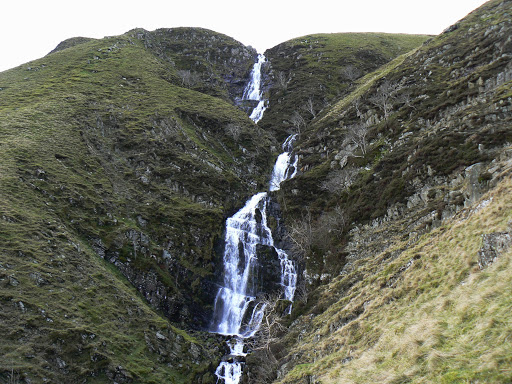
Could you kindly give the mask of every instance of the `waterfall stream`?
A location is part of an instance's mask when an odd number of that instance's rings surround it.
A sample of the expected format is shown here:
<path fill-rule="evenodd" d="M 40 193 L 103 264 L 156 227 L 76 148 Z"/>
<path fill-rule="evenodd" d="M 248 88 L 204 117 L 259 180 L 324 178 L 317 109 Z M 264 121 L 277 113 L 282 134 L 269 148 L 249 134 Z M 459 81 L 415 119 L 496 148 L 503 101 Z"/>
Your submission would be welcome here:
<path fill-rule="evenodd" d="M 258 101 L 257 106 L 253 110 L 250 117 L 256 124 L 263 116 L 263 114 L 266 109 L 266 100 L 262 99 L 261 90 L 261 68 L 266 59 L 264 55 L 260 54 L 258 56 L 258 61 L 254 65 L 250 75 L 250 80 L 248 84 L 243 93 L 242 100 L 249 100 Z"/>
<path fill-rule="evenodd" d="M 238 384 L 242 376 L 244 349 L 244 339 L 253 337 L 258 330 L 264 315 L 265 304 L 257 300 L 259 292 L 255 274 L 258 268 L 257 246 L 272 247 L 278 255 L 281 271 L 280 283 L 283 298 L 292 301 L 295 293 L 297 278 L 296 268 L 285 251 L 276 247 L 267 220 L 267 205 L 269 200 L 267 192 L 260 192 L 250 198 L 242 208 L 226 221 L 225 234 L 225 245 L 223 257 L 224 279 L 215 299 L 211 332 L 233 337 L 228 341 L 230 353 L 220 364 L 215 373 L 219 381 L 228 384 Z M 269 186 L 270 191 L 278 190 L 281 182 L 295 176 L 298 157 L 291 154 L 295 135 L 290 135 L 283 144 L 283 152 L 279 156 L 275 164 Z M 265 110 L 265 100 L 261 100 L 261 67 L 266 58 L 260 54 L 251 74 L 251 79 L 244 92 L 243 99 L 259 101 L 249 118 L 256 122 L 260 120 Z"/>

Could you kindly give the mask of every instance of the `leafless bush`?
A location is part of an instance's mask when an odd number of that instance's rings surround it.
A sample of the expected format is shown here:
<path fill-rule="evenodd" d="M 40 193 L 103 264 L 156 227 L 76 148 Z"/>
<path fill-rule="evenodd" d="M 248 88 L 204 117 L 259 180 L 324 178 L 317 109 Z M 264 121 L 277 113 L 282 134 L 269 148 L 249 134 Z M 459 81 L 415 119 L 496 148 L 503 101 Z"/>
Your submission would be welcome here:
<path fill-rule="evenodd" d="M 339 193 L 349 187 L 353 183 L 357 173 L 356 169 L 351 168 L 334 171 L 330 173 L 327 179 L 321 184 L 321 188 L 331 193 Z"/>
<path fill-rule="evenodd" d="M 405 91 L 400 93 L 396 96 L 396 99 L 398 103 L 411 108 L 416 109 L 412 104 L 412 100 L 411 95 L 409 91 Z"/>
<path fill-rule="evenodd" d="M 198 73 L 190 71 L 191 70 L 179 70 L 176 72 L 182 83 L 182 86 L 188 87 L 192 87 L 196 85 L 200 80 L 200 76 Z"/>
<path fill-rule="evenodd" d="M 302 107 L 303 110 L 311 114 L 313 118 L 316 117 L 316 112 L 314 106 L 314 101 L 312 97 L 309 97 L 305 104 Z"/>
<path fill-rule="evenodd" d="M 367 152 L 367 138 L 369 127 L 365 122 L 360 122 L 355 124 L 347 126 L 347 133 L 346 140 L 354 145 L 362 151 L 363 157 Z"/>
<path fill-rule="evenodd" d="M 338 206 L 333 210 L 322 214 L 318 219 L 313 222 L 311 214 L 309 210 L 303 215 L 301 220 L 298 220 L 290 225 L 288 237 L 292 244 L 292 251 L 295 257 L 307 257 L 315 248 L 324 251 L 329 250 L 332 245 L 331 239 L 333 240 L 342 233 L 348 223 L 348 219 L 344 211 Z"/>
<path fill-rule="evenodd" d="M 278 360 L 276 354 L 280 349 L 279 341 L 286 330 L 281 321 L 284 308 L 289 302 L 282 301 L 279 294 L 267 295 L 260 298 L 260 302 L 265 305 L 265 312 L 259 329 L 255 336 L 249 344 L 249 347 L 252 351 L 250 358 L 252 360 L 251 369 L 251 383 L 259 384 L 270 383 L 275 379 L 275 372 L 278 364 Z"/>
<path fill-rule="evenodd" d="M 377 92 L 369 99 L 371 103 L 378 107 L 384 114 L 384 119 L 387 119 L 394 106 L 396 92 L 398 92 L 401 88 L 400 84 L 391 81 L 385 80 L 377 90 Z"/>
<path fill-rule="evenodd" d="M 242 130 L 242 128 L 238 125 L 231 123 L 230 123 L 226 126 L 225 131 L 225 133 L 232 138 L 233 138 L 233 140 L 237 142 L 239 140 Z"/>
<path fill-rule="evenodd" d="M 348 223 L 348 218 L 344 210 L 337 206 L 333 210 L 325 213 L 320 217 L 317 232 L 321 233 L 326 234 L 340 235 L 344 230 Z"/>
<path fill-rule="evenodd" d="M 292 252 L 296 255 L 304 255 L 310 251 L 313 240 L 313 236 L 312 219 L 310 211 L 308 210 L 305 215 L 303 215 L 301 220 L 296 221 L 290 225 L 288 233 L 288 238 L 292 244 Z"/>
<path fill-rule="evenodd" d="M 299 112 L 295 111 L 290 120 L 290 121 L 295 129 L 296 133 L 300 134 L 302 130 L 306 125 L 306 121 L 305 120 Z"/>
<path fill-rule="evenodd" d="M 341 75 L 346 79 L 350 80 L 352 82 L 361 77 L 362 73 L 358 68 L 353 65 L 348 65 L 340 69 L 340 71 Z"/>

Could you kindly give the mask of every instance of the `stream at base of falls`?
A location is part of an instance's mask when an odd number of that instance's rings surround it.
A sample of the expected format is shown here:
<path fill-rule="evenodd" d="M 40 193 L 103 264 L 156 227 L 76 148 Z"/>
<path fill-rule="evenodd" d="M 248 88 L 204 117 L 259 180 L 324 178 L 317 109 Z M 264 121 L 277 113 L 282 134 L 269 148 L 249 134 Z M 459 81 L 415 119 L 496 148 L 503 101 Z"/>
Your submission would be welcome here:
<path fill-rule="evenodd" d="M 245 355 L 245 340 L 254 336 L 259 328 L 265 312 L 265 304 L 257 298 L 261 293 L 256 280 L 256 273 L 259 268 L 257 250 L 262 246 L 272 248 L 279 259 L 281 295 L 286 300 L 293 301 L 297 279 L 297 272 L 294 264 L 285 251 L 275 246 L 273 236 L 267 222 L 267 209 L 269 197 L 267 192 L 260 192 L 250 198 L 241 209 L 226 221 L 223 261 L 224 279 L 215 299 L 211 331 L 229 337 L 227 342 L 231 353 L 224 358 L 216 370 L 217 383 L 238 384 L 241 380 Z M 283 151 L 279 156 L 275 164 L 269 186 L 269 192 L 278 190 L 281 182 L 295 176 L 298 157 L 291 154 L 295 135 L 290 135 L 282 145 Z M 261 119 L 266 108 L 266 101 L 262 99 L 260 88 L 261 82 L 261 68 L 266 59 L 263 55 L 259 55 L 251 73 L 251 80 L 244 91 L 243 99 L 259 101 L 250 117 L 255 123 Z"/>

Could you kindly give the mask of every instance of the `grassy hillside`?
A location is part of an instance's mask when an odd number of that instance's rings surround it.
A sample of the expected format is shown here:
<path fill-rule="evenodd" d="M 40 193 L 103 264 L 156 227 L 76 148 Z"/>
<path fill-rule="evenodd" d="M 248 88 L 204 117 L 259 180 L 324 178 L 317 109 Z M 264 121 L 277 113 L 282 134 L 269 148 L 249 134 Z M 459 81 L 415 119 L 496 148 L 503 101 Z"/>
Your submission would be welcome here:
<path fill-rule="evenodd" d="M 208 381 L 209 372 L 219 351 L 215 341 L 207 341 L 204 336 L 193 337 L 172 326 L 165 317 L 149 308 L 148 304 L 114 267 L 99 257 L 87 241 L 53 210 L 41 205 L 38 194 L 32 194 L 32 200 L 23 185 L 6 176 L 6 167 L 2 166 L 1 182 L 4 191 L 9 193 L 9 200 L 2 193 L 0 222 L 1 240 L 0 279 L 0 332 L 2 339 L 0 346 L 0 383 L 33 382 L 78 382 L 101 383 L 113 382 L 162 383 L 184 383 Z M 203 356 L 211 356 L 212 362 Z"/>
<path fill-rule="evenodd" d="M 299 174 L 273 193 L 272 210 L 285 216 L 271 222 L 276 238 L 299 264 L 300 279 L 292 314 L 270 324 L 268 344 L 248 356 L 244 380 L 251 382 L 308 383 L 511 382 L 510 270 L 512 139 L 512 29 L 510 0 L 492 0 L 437 37 L 385 34 L 339 34 L 306 36 L 288 41 L 266 52 L 264 83 L 270 106 L 257 126 L 237 106 L 257 52 L 224 35 L 198 28 L 162 29 L 150 32 L 137 28 L 123 35 L 103 39 L 71 38 L 45 57 L 0 74 L 0 356 L 0 382 L 215 383 L 213 372 L 226 348 L 222 340 L 205 332 L 220 277 L 223 222 L 256 191 L 266 190 L 275 145 L 291 132 L 299 133 L 294 150 L 299 157 Z"/>
<path fill-rule="evenodd" d="M 206 49 L 193 53 L 212 65 L 212 73 L 220 76 L 216 83 L 207 84 L 206 91 L 183 81 L 179 71 L 187 67 L 177 63 L 183 52 L 161 46 L 154 41 L 173 38 L 175 31 L 142 32 L 138 29 L 125 35 L 98 40 L 77 39 L 45 57 L 0 74 L 0 224 L 2 325 L 2 378 L 9 378 L 9 370 L 30 381 L 77 382 L 80 376 L 91 382 L 192 382 L 212 368 L 208 357 L 216 357 L 202 339 L 193 339 L 170 325 L 169 320 L 187 328 L 206 328 L 215 290 L 217 255 L 214 249 L 220 239 L 224 218 L 258 188 L 264 187 L 269 169 L 270 138 L 228 99 L 229 80 L 221 77 L 223 69 Z M 209 41 L 208 50 L 222 52 L 227 38 L 205 30 L 179 29 L 180 39 Z M 239 43 L 239 54 L 227 53 L 240 67 L 238 71 L 247 75 L 253 59 Z"/>
<path fill-rule="evenodd" d="M 474 198 L 474 190 L 484 189 L 491 175 L 485 173 L 492 161 L 501 155 L 504 145 L 512 139 L 510 131 L 510 59 L 504 32 L 510 27 L 503 6 L 492 2 L 459 23 L 454 30 L 441 35 L 418 49 L 401 56 L 357 81 L 358 88 L 319 115 L 303 132 L 297 146 L 302 174 L 282 188 L 289 214 L 300 219 L 306 206 L 315 216 L 340 206 L 345 214 L 347 223 L 362 224 L 390 216 L 395 211 L 400 214 L 409 207 L 418 205 L 415 201 L 420 198 L 424 215 L 436 210 L 440 219 L 456 206 L 462 206 L 466 198 Z M 376 96 L 382 96 L 385 86 L 394 88 L 387 97 L 388 111 L 384 111 Z M 364 149 L 354 136 L 353 128 L 364 127 Z M 342 173 L 350 174 L 349 183 L 335 183 Z M 462 188 L 463 182 L 475 184 L 457 194 L 455 190 Z M 476 24 L 480 18 L 493 21 L 486 24 Z M 478 182 L 468 180 L 473 172 Z M 477 168 L 468 168 L 478 163 Z"/>
<path fill-rule="evenodd" d="M 318 300 L 333 303 L 322 313 L 305 322 L 287 336 L 288 342 L 300 337 L 301 341 L 293 351 L 296 365 L 279 383 L 298 383 L 309 377 L 309 382 L 334 383 L 424 383 L 483 382 L 504 383 L 512 381 L 511 323 L 508 314 L 512 304 L 509 292 L 512 285 L 511 263 L 512 255 L 510 248 L 498 256 L 496 262 L 483 270 L 478 267 L 479 251 L 484 244 L 483 235 L 494 233 L 511 233 L 512 208 L 510 168 L 508 168 L 501 183 L 476 204 L 461 211 L 453 219 L 421 238 L 412 247 L 397 241 L 385 252 L 356 262 L 352 271 L 338 277 L 321 289 Z M 399 251 L 398 257 L 391 256 L 395 251 Z M 407 250 L 399 252 L 405 246 Z"/>
<path fill-rule="evenodd" d="M 282 137 L 287 132 L 300 129 L 293 121 L 297 114 L 307 122 L 311 121 L 317 114 L 341 96 L 353 90 L 356 80 L 398 56 L 422 44 L 429 37 L 422 35 L 390 34 L 377 33 L 336 33 L 332 34 L 314 34 L 293 39 L 278 45 L 265 53 L 271 64 L 270 76 L 273 85 L 268 92 L 269 107 L 259 125 L 266 129 L 277 130 Z"/>

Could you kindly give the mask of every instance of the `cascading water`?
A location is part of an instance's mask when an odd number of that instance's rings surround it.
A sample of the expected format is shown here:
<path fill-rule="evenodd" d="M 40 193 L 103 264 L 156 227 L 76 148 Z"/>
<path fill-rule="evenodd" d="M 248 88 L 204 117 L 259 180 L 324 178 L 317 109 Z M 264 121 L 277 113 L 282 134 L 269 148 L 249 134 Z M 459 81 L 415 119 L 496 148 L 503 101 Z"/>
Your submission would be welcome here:
<path fill-rule="evenodd" d="M 296 134 L 295 134 L 288 137 L 282 146 L 284 152 L 280 154 L 276 162 L 274 167 L 270 184 L 269 188 L 271 192 L 272 191 L 278 190 L 281 182 L 287 179 L 293 178 L 297 171 L 298 156 L 295 156 L 292 165 L 291 154 L 293 144 L 296 138 Z"/>
<path fill-rule="evenodd" d="M 212 332 L 234 337 L 228 342 L 230 350 L 230 356 L 220 363 L 215 373 L 218 379 L 227 384 L 238 384 L 241 379 L 244 353 L 244 339 L 254 336 L 258 330 L 264 315 L 265 304 L 257 300 L 258 290 L 254 273 L 258 266 L 257 251 L 258 245 L 273 247 L 280 260 L 282 295 L 286 299 L 292 302 L 296 288 L 297 276 L 295 267 L 285 251 L 275 247 L 271 231 L 267 223 L 267 212 L 268 196 L 267 192 L 260 192 L 247 201 L 244 207 L 226 221 L 225 238 L 225 246 L 223 258 L 224 274 L 223 286 L 219 290 L 215 299 Z M 278 158 L 274 167 L 269 187 L 270 191 L 278 190 L 281 182 L 296 175 L 297 156 L 291 156 L 292 146 L 296 135 L 291 135 L 283 145 L 283 152 Z M 255 122 L 260 120 L 266 107 L 264 100 L 260 100 L 261 66 L 265 59 L 264 55 L 259 55 L 258 60 L 253 69 L 250 82 L 244 92 L 244 99 L 260 101 L 250 116 Z"/>
<path fill-rule="evenodd" d="M 250 117 L 256 124 L 263 116 L 263 114 L 266 109 L 266 100 L 262 99 L 261 90 L 260 91 L 261 83 L 261 68 L 266 59 L 264 55 L 260 54 L 258 56 L 258 61 L 254 65 L 250 75 L 250 80 L 248 84 L 243 93 L 242 100 L 249 100 L 258 101 L 257 106 L 253 110 Z"/>

